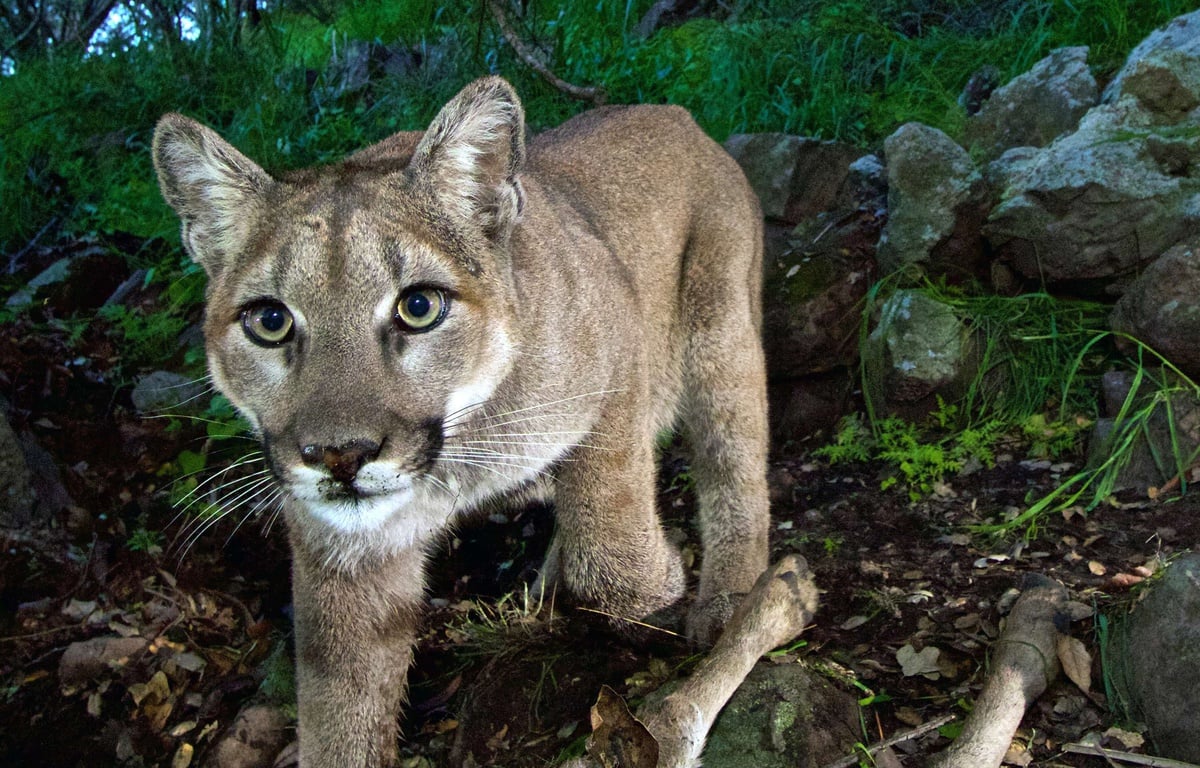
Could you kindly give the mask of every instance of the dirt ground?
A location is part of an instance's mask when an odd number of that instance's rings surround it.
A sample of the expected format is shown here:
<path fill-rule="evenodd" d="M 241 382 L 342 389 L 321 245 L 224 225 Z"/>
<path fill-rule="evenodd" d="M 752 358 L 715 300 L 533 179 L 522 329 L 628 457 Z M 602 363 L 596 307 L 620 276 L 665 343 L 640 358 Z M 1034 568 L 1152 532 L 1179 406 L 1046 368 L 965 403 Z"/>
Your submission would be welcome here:
<path fill-rule="evenodd" d="M 47 481 L 65 502 L 43 529 L 0 536 L 0 766 L 200 765 L 243 705 L 266 700 L 288 713 L 289 595 L 286 544 L 275 516 L 234 513 L 206 525 L 170 507 L 171 463 L 182 448 L 197 450 L 204 440 L 203 424 L 137 417 L 126 386 L 114 386 L 113 351 L 98 332 L 81 353 L 66 331 L 23 322 L 0 329 L 0 392 L 8 399 L 15 429 L 46 451 L 60 471 Z M 1007 594 L 1030 571 L 1061 580 L 1076 600 L 1115 616 L 1137 597 L 1135 583 L 1164 557 L 1200 543 L 1200 505 L 1194 496 L 1159 502 L 1128 496 L 1090 511 L 1050 515 L 1029 539 L 968 534 L 969 525 L 999 522 L 1042 496 L 1081 465 L 1079 456 L 1055 464 L 1027 461 L 1015 446 L 992 467 L 954 478 L 930 497 L 912 503 L 900 487 L 881 492 L 882 467 L 830 467 L 802 450 L 772 459 L 773 550 L 806 556 L 824 592 L 816 623 L 783 659 L 808 662 L 863 701 L 861 742 L 872 743 L 964 706 L 977 692 Z M 470 745 L 479 763 L 536 767 L 579 750 L 588 730 L 588 708 L 603 683 L 633 700 L 691 667 L 693 650 L 669 634 L 633 643 L 564 605 L 550 626 L 520 611 L 519 593 L 537 566 L 552 527 L 549 509 L 529 508 L 493 514 L 459 530 L 435 556 L 428 618 L 418 654 L 405 727 L 405 765 L 449 766 L 453 744 Z M 1090 693 L 1060 679 L 1029 712 L 1018 736 L 1033 765 L 1102 766 L 1103 759 L 1061 754 L 1062 745 L 1114 724 L 1105 696 L 1095 620 L 1071 627 L 1094 657 Z M 667 451 L 661 503 L 667 523 L 690 557 L 699 558 L 684 464 Z M 74 656 L 85 639 L 127 638 L 135 651 L 89 666 Z M 933 647 L 940 652 L 935 666 L 907 676 L 897 656 Z M 911 766 L 948 742 L 935 732 L 901 747 Z M 162 533 L 159 541 L 134 536 L 138 530 Z"/>

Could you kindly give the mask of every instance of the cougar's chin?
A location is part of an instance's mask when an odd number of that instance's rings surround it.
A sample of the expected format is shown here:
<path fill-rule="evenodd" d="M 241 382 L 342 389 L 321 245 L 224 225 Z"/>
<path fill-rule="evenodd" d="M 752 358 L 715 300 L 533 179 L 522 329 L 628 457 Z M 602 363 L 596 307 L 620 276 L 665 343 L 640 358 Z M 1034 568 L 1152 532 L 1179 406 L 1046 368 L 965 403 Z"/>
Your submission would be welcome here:
<path fill-rule="evenodd" d="M 305 514 L 343 533 L 368 533 L 380 529 L 395 515 L 410 505 L 415 494 L 411 476 L 393 471 L 367 467 L 349 484 L 342 483 L 321 472 L 300 466 L 290 473 L 287 491 Z"/>

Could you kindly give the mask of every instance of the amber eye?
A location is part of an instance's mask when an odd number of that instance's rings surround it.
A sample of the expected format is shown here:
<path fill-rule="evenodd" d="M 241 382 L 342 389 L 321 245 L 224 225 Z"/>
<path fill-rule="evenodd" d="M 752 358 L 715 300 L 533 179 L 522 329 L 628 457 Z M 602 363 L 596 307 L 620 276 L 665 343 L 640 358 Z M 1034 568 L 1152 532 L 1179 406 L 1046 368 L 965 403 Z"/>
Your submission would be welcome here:
<path fill-rule="evenodd" d="M 405 330 L 411 332 L 424 332 L 432 329 L 444 319 L 449 307 L 449 302 L 443 291 L 435 288 L 413 288 L 402 294 L 396 305 L 395 321 Z"/>
<path fill-rule="evenodd" d="M 264 346 L 278 346 L 290 340 L 293 334 L 294 324 L 292 314 L 285 306 L 277 302 L 267 302 L 244 309 L 241 314 L 241 319 L 243 330 L 251 341 Z"/>

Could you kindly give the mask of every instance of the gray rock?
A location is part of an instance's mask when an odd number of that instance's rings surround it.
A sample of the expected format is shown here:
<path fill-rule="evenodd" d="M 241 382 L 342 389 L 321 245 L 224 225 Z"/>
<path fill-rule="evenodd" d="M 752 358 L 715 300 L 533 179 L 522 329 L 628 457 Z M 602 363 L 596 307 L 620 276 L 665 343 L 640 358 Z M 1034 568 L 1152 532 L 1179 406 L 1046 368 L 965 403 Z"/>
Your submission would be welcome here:
<path fill-rule="evenodd" d="M 1126 80 L 1137 67 L 1138 63 L 1156 54 L 1174 50 L 1192 58 L 1200 58 L 1200 9 L 1178 17 L 1150 34 L 1129 54 L 1123 67 L 1114 77 L 1105 89 L 1102 97 L 1104 102 L 1115 102 L 1126 93 Z"/>
<path fill-rule="evenodd" d="M 22 288 L 13 293 L 6 301 L 6 305 L 11 308 L 22 308 L 28 306 L 33 302 L 33 298 L 39 288 L 63 282 L 69 274 L 72 264 L 76 257 L 64 257 L 55 261 L 33 278 Z"/>
<path fill-rule="evenodd" d="M 1088 47 L 1073 47 L 1055 50 L 1031 69 L 995 91 L 977 114 L 968 119 L 965 136 L 967 146 L 979 149 L 986 159 L 996 158 L 1011 147 L 1029 146 L 1043 147 L 1062 134 L 1073 130 L 1085 113 L 1099 101 L 1098 86 L 1087 65 Z"/>
<path fill-rule="evenodd" d="M 1127 288 L 1111 314 L 1110 323 L 1113 330 L 1137 338 L 1157 351 L 1194 379 L 1200 376 L 1200 349 L 1195 342 L 1200 336 L 1200 304 L 1196 301 L 1200 293 L 1200 239 L 1191 243 L 1175 246 L 1151 263 Z"/>
<path fill-rule="evenodd" d="M 820 218 L 799 226 L 792 234 L 791 247 L 779 255 L 767 254 L 764 283 L 764 345 L 771 379 L 776 380 L 827 371 L 839 366 L 851 365 L 856 359 L 862 300 L 874 279 L 874 264 L 870 250 L 878 232 L 878 220 L 868 215 L 837 218 L 830 222 Z"/>
<path fill-rule="evenodd" d="M 1010 169 L 1009 182 L 983 231 L 990 242 L 1017 270 L 1027 276 L 1053 282 L 1109 278 L 1129 273 L 1187 237 L 1200 235 L 1200 136 L 1177 131 L 1172 136 L 1156 135 L 1156 118 L 1141 108 L 1136 100 L 1127 96 L 1114 103 L 1100 105 L 1086 114 L 1075 132 L 1062 137 Z"/>
<path fill-rule="evenodd" d="M 1109 666 L 1119 687 L 1134 706 L 1134 714 L 1146 724 L 1150 738 L 1160 756 L 1190 762 L 1200 762 L 1200 681 L 1200 554 L 1189 553 L 1171 563 L 1162 577 L 1128 619 L 1124 630 L 1114 634 L 1109 656 L 1115 661 Z"/>
<path fill-rule="evenodd" d="M 849 164 L 858 157 L 859 151 L 848 145 L 778 133 L 735 134 L 725 141 L 725 148 L 739 164 L 759 198 L 764 214 L 767 218 L 795 223 L 831 207 L 847 175 Z"/>
<path fill-rule="evenodd" d="M 1030 146 L 1021 146 L 1009 149 L 1003 153 L 996 159 L 987 164 L 984 171 L 985 180 L 989 187 L 995 189 L 1007 189 L 1017 177 L 1027 169 L 1030 163 L 1034 161 L 1038 154 L 1038 148 Z"/>
<path fill-rule="evenodd" d="M 899 290 L 887 299 L 881 309 L 878 323 L 861 351 L 867 379 L 866 388 L 878 413 L 890 412 L 917 419 L 932 411 L 938 394 L 948 401 L 956 398 L 975 374 L 977 365 L 976 344 L 970 331 L 952 307 L 918 291 Z"/>
<path fill-rule="evenodd" d="M 0 415 L 0 529 L 14 529 L 27 527 L 33 520 L 36 501 L 31 470 L 28 466 L 20 441 L 5 418 Z"/>
<path fill-rule="evenodd" d="M 908 123 L 887 138 L 884 144 L 888 175 L 888 219 L 878 243 L 877 256 L 882 273 L 886 274 L 917 264 L 928 271 L 975 271 L 980 254 L 977 224 L 982 218 L 987 193 L 982 178 L 966 151 L 941 131 L 918 123 Z"/>
<path fill-rule="evenodd" d="M 249 705 L 239 712 L 236 718 L 217 743 L 205 765 L 209 768 L 255 768 L 272 765 L 276 756 L 287 742 L 289 719 L 276 707 L 263 704 Z"/>
<path fill-rule="evenodd" d="M 1126 74 L 1122 90 L 1124 96 L 1132 96 L 1148 111 L 1160 117 L 1169 124 L 1182 119 L 1200 104 L 1200 52 L 1192 54 L 1173 49 L 1152 52 L 1144 58 L 1133 63 Z"/>
<path fill-rule="evenodd" d="M 165 412 L 184 413 L 193 413 L 203 411 L 208 404 L 202 396 L 209 388 L 205 380 L 196 380 L 177 373 L 159 370 L 139 377 L 131 394 L 131 399 L 139 415 Z"/>
<path fill-rule="evenodd" d="M 1088 448 L 1088 465 L 1093 468 L 1110 459 L 1118 444 L 1125 445 L 1126 457 L 1117 465 L 1112 490 L 1133 490 L 1144 495 L 1150 487 L 1160 487 L 1186 467 L 1187 460 L 1200 445 L 1200 402 L 1183 387 L 1171 395 L 1169 410 L 1164 403 L 1154 404 L 1154 410 L 1141 428 L 1127 420 L 1119 434 L 1115 417 L 1124 410 L 1129 414 L 1150 406 L 1156 385 L 1147 385 L 1129 401 L 1135 375 L 1127 371 L 1111 371 L 1102 376 L 1102 388 L 1107 416 L 1096 421 Z M 1128 430 L 1135 428 L 1137 432 L 1130 437 Z"/>
<path fill-rule="evenodd" d="M 861 739 L 857 704 L 852 696 L 835 688 L 826 680 L 799 663 L 777 665 L 760 664 L 754 668 L 719 715 L 711 731 L 703 756 L 704 764 L 724 768 L 814 768 L 828 764 L 853 751 L 853 745 Z"/>

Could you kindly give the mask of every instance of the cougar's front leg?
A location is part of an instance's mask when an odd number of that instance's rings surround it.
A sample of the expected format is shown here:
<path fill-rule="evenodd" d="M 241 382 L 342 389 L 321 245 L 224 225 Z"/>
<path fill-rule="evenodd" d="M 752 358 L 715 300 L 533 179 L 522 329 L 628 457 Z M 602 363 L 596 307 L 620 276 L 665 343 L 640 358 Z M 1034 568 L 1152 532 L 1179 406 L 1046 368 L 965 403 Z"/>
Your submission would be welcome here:
<path fill-rule="evenodd" d="M 687 587 L 678 550 L 666 541 L 656 510 L 656 466 L 648 418 L 640 418 L 639 402 L 629 391 L 614 398 L 586 444 L 577 449 L 559 472 L 555 494 L 556 528 L 546 565 L 544 586 L 562 586 L 575 601 L 621 618 L 639 619 L 680 599 Z"/>
<path fill-rule="evenodd" d="M 300 768 L 388 768 L 397 762 L 398 715 L 406 690 L 406 675 L 418 626 L 423 588 L 423 554 L 414 548 L 382 562 L 363 566 L 352 573 L 328 568 L 318 557 L 300 550 L 294 551 L 293 585 L 295 618 L 300 756 Z"/>

